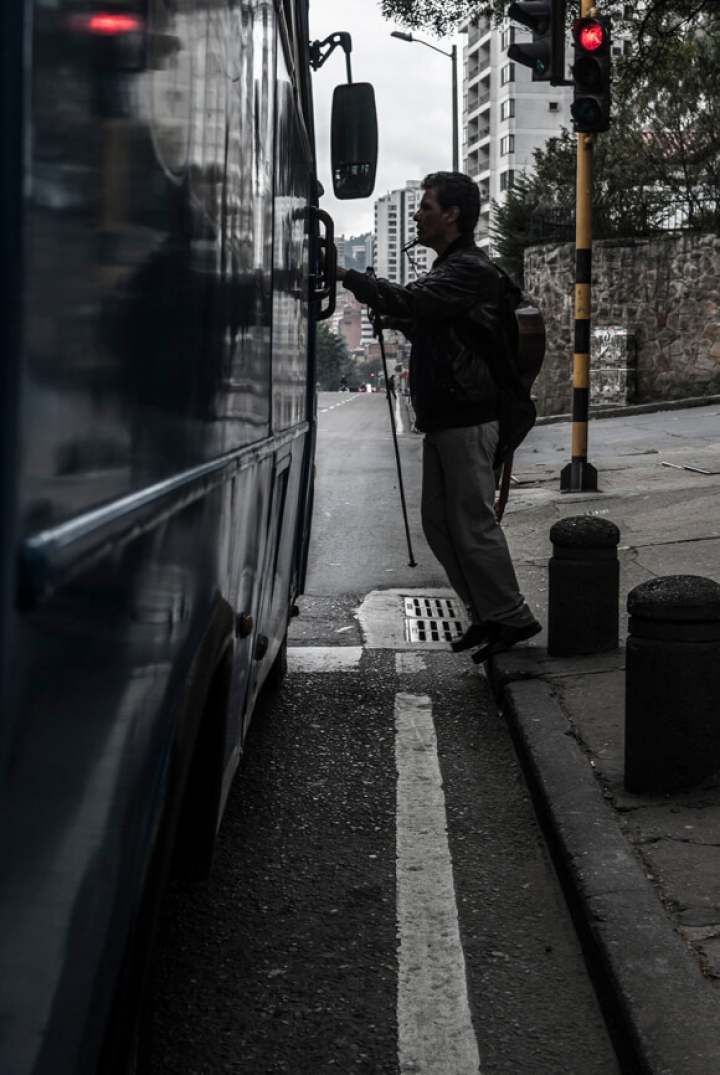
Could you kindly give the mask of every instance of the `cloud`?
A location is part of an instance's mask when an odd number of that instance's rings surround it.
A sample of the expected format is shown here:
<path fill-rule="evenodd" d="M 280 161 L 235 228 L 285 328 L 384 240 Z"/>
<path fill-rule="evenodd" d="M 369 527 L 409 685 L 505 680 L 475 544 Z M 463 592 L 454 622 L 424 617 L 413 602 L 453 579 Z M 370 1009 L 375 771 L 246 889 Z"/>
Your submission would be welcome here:
<path fill-rule="evenodd" d="M 375 192 L 370 198 L 357 201 L 337 201 L 332 195 L 330 168 L 329 135 L 332 92 L 335 85 L 346 80 L 345 55 L 338 47 L 321 69 L 312 75 L 319 177 L 326 191 L 321 205 L 334 217 L 337 235 L 354 235 L 373 230 L 374 201 L 388 191 L 403 187 L 408 179 L 420 179 L 430 171 L 450 168 L 452 161 L 452 122 L 451 59 L 420 44 L 400 41 L 390 36 L 393 29 L 400 28 L 382 18 L 378 5 L 371 0 L 310 0 L 310 40 L 323 40 L 335 32 L 349 32 L 352 38 L 351 62 L 353 82 L 370 81 L 375 89 L 379 131 L 379 158 Z M 438 41 L 429 34 L 416 33 L 418 37 L 449 53 L 453 40 Z M 462 79 L 462 38 L 458 37 L 458 81 Z"/>

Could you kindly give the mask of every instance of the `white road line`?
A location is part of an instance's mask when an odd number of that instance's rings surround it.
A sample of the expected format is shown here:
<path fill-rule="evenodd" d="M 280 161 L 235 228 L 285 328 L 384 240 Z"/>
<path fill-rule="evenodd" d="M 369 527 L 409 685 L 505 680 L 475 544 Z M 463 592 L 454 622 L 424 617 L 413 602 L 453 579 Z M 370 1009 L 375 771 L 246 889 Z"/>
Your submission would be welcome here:
<path fill-rule="evenodd" d="M 397 912 L 399 939 L 398 1013 L 398 1046 L 400 1075 L 478 1075 L 480 1060 L 468 1002 L 464 955 L 460 940 L 447 830 L 445 805 L 430 698 L 400 692 L 395 701 L 397 789 Z"/>
<path fill-rule="evenodd" d="M 345 398 L 338 402 L 318 409 L 318 413 L 326 413 L 331 410 L 343 405 L 354 401 L 358 397 L 349 396 Z"/>
<path fill-rule="evenodd" d="M 287 652 L 288 660 L 288 670 L 294 672 L 308 673 L 325 672 L 359 672 L 359 665 L 363 650 L 361 646 L 335 647 L 289 647 Z"/>

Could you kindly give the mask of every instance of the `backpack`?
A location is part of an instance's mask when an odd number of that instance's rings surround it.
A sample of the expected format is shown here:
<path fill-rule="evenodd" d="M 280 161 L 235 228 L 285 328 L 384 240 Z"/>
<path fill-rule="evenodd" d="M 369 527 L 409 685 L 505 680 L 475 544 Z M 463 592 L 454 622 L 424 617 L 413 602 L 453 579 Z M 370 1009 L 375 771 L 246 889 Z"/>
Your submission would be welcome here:
<path fill-rule="evenodd" d="M 536 419 L 536 409 L 530 395 L 530 389 L 541 368 L 545 351 L 545 328 L 542 314 L 528 294 L 521 288 L 498 266 L 493 263 L 501 282 L 500 309 L 501 313 L 497 347 L 484 349 L 483 356 L 499 389 L 499 437 L 493 468 L 498 469 L 509 459 L 533 427 Z"/>

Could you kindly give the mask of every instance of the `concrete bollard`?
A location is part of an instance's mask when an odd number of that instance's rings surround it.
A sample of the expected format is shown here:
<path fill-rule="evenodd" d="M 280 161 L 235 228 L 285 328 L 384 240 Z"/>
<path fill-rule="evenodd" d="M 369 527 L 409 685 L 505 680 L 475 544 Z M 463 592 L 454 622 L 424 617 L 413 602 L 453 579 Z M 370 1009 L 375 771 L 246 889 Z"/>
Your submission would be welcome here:
<path fill-rule="evenodd" d="M 626 652 L 625 785 L 629 791 L 647 794 L 668 794 L 695 786 L 720 768 L 720 584 L 702 577 L 678 575 L 652 579 L 636 587 L 628 594 L 629 630 Z"/>
<path fill-rule="evenodd" d="M 561 519 L 549 530 L 554 552 L 549 562 L 548 651 L 551 656 L 571 656 L 604 652 L 619 648 L 619 565 L 616 554 L 621 532 L 613 522 L 594 516 L 579 516 Z"/>

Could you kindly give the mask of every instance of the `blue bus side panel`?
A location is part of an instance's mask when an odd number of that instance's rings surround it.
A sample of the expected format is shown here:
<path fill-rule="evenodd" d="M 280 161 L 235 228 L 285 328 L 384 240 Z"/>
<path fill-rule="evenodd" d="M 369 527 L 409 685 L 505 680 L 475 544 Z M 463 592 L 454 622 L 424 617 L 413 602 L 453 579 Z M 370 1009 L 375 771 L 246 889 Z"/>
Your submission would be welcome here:
<path fill-rule="evenodd" d="M 32 126 L 27 174 L 26 287 L 22 529 L 26 535 L 264 436 L 269 430 L 272 241 L 273 5 L 259 1 L 225 10 L 227 4 L 136 4 L 139 19 L 149 18 L 148 32 L 110 34 L 92 30 L 88 17 L 69 1 L 36 9 L 33 27 Z"/>
<path fill-rule="evenodd" d="M 203 531 L 218 524 L 219 492 L 194 504 L 167 529 L 160 529 L 127 547 L 109 573 L 102 563 L 66 586 L 51 603 L 22 617 L 15 653 L 14 709 L 22 718 L 16 722 L 12 754 L 4 776 L 0 857 L 4 867 L 0 887 L 3 966 L 0 978 L 0 1009 L 3 1013 L 2 1071 L 70 1073 L 94 1069 L 79 1061 L 92 1051 L 94 1027 L 103 1028 L 130 924 L 140 896 L 148 846 L 157 824 L 171 752 L 181 686 L 177 678 L 200 642 L 198 633 L 213 613 L 206 578 L 211 574 L 213 551 L 202 542 Z"/>
<path fill-rule="evenodd" d="M 29 43 L 22 249 L 23 319 L 16 361 L 21 380 L 17 528 L 20 542 L 85 517 L 86 513 L 286 431 L 282 448 L 228 471 L 228 478 L 131 539 L 103 551 L 35 607 L 11 612 L 6 660 L 11 676 L 3 730 L 10 745 L 0 787 L 0 1024 L 0 1070 L 9 1075 L 94 1075 L 156 838 L 165 819 L 189 676 L 221 606 L 255 621 L 250 635 L 229 639 L 234 659 L 226 742 L 226 791 L 257 692 L 282 639 L 296 583 L 298 513 L 306 498 L 312 435 L 307 378 L 307 209 L 311 172 L 310 150 L 277 37 L 277 13 L 271 0 L 140 1 L 108 6 L 106 14 L 139 15 L 138 31 L 113 34 L 91 28 L 87 4 L 27 4 Z M 257 659 L 260 634 L 269 641 L 265 659 Z"/>
<path fill-rule="evenodd" d="M 310 171 L 301 128 L 283 52 L 280 48 L 278 57 L 276 151 L 277 188 L 285 193 L 276 203 L 275 228 L 275 273 L 277 284 L 274 294 L 273 321 L 275 328 L 273 339 L 273 425 L 275 429 L 285 429 L 305 419 L 308 369 L 308 330 L 306 305 L 303 301 L 309 272 L 308 205 Z"/>

